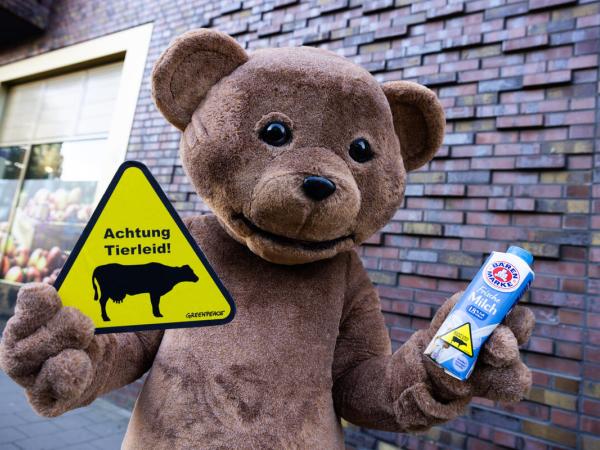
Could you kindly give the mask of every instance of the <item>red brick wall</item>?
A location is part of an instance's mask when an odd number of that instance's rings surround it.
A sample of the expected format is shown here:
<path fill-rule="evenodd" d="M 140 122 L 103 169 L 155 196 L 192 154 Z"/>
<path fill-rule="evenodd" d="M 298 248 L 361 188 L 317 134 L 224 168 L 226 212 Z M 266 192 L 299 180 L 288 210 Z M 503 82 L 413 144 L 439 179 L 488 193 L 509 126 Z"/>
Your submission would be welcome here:
<path fill-rule="evenodd" d="M 600 50 L 600 3 L 596 1 L 550 0 L 429 1 L 385 0 L 323 0 L 300 2 L 293 0 L 255 0 L 227 2 L 154 0 L 120 1 L 55 1 L 47 35 L 14 48 L 0 49 L 0 64 L 151 21 L 155 25 L 147 69 L 130 141 L 128 157 L 147 162 L 183 215 L 205 210 L 184 177 L 177 156 L 179 134 L 162 119 L 150 101 L 148 75 L 153 62 L 174 36 L 193 27 L 212 26 L 229 32 L 250 49 L 266 46 L 307 44 L 329 48 L 357 61 L 382 80 L 413 79 L 436 90 L 446 109 L 448 124 L 445 145 L 430 165 L 410 175 L 405 202 L 390 224 L 360 249 L 364 262 L 378 288 L 394 345 L 398 346 L 416 329 L 424 327 L 447 296 L 465 286 L 489 252 L 516 243 L 529 248 L 536 257 L 537 278 L 526 301 L 538 317 L 534 335 L 522 355 L 534 372 L 534 387 L 528 401 L 505 407 L 483 400 L 475 401 L 466 416 L 418 437 L 347 428 L 347 441 L 351 448 L 375 448 L 383 442 L 410 448 L 574 448 L 600 448 L 600 191 L 600 164 L 598 116 L 598 57 Z"/>

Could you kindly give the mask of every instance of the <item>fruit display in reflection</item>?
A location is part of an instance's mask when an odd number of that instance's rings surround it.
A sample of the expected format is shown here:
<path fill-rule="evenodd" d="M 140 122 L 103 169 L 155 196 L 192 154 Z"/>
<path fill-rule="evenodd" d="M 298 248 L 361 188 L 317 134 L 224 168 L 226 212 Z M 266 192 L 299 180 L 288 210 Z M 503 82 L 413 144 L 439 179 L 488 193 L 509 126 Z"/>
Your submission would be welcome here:
<path fill-rule="evenodd" d="M 88 203 L 82 201 L 83 193 L 81 187 L 77 186 L 70 189 L 59 188 L 54 191 L 44 188 L 37 190 L 33 196 L 27 200 L 22 212 L 30 218 L 44 221 L 63 222 L 87 222 L 89 219 L 93 210 L 92 206 Z"/>
<path fill-rule="evenodd" d="M 63 266 L 67 258 L 67 253 L 56 245 L 50 249 L 36 248 L 31 251 L 25 247 L 16 247 L 9 238 L 2 260 L 0 267 L 0 277 L 7 281 L 19 283 L 34 282 L 39 282 Z"/>

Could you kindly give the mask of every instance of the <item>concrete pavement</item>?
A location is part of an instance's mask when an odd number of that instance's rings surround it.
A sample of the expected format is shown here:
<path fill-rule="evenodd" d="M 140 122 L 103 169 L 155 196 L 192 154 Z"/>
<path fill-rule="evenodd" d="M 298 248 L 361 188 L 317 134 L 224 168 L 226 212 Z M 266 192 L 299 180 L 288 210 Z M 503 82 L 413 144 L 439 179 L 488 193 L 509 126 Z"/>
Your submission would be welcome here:
<path fill-rule="evenodd" d="M 87 407 L 74 410 L 54 419 L 46 419 L 35 414 L 27 402 L 24 390 L 10 379 L 7 375 L 0 371 L 0 450 L 49 450 L 53 449 L 76 450 L 119 450 L 129 419 L 130 412 L 120 408 L 103 399 L 99 399 Z"/>

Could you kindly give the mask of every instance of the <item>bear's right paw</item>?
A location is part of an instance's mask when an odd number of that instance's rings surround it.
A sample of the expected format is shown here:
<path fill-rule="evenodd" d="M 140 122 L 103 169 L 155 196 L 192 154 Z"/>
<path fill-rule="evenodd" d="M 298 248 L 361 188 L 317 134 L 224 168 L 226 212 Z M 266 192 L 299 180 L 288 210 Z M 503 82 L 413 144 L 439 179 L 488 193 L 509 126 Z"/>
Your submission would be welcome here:
<path fill-rule="evenodd" d="M 32 387 L 27 389 L 27 396 L 32 407 L 40 414 L 46 417 L 55 417 L 67 411 L 80 402 L 81 397 L 85 390 L 90 385 L 93 375 L 93 367 L 89 356 L 83 350 L 67 349 L 45 361 Z"/>
<path fill-rule="evenodd" d="M 80 395 L 90 381 L 92 372 L 92 363 L 85 351 L 94 337 L 94 324 L 89 318 L 74 308 L 62 307 L 60 299 L 54 287 L 40 283 L 23 285 L 19 292 L 14 316 L 7 322 L 0 345 L 0 367 L 15 381 L 27 389 L 30 400 L 38 412 L 45 415 L 56 415 L 62 412 L 62 408 Z"/>

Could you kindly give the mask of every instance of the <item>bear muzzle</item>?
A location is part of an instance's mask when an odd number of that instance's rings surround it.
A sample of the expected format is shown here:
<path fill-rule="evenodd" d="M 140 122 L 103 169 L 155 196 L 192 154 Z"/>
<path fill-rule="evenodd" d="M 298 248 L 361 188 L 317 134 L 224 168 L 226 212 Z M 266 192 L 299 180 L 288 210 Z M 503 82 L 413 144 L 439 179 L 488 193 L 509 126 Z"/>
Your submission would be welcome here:
<path fill-rule="evenodd" d="M 357 221 L 361 210 L 361 193 L 347 162 L 331 150 L 317 147 L 291 148 L 282 150 L 264 164 L 256 177 L 235 180 L 247 193 L 246 200 L 232 206 L 227 215 L 221 215 L 221 222 L 233 237 L 244 244 L 253 252 L 264 259 L 279 264 L 300 264 L 332 257 L 340 252 L 347 251 L 355 245 Z"/>
<path fill-rule="evenodd" d="M 317 243 L 334 240 L 352 235 L 358 213 L 360 209 L 360 194 L 353 177 L 334 175 L 322 171 L 320 174 L 289 172 L 270 173 L 260 179 L 253 191 L 249 210 L 244 214 L 247 221 L 251 222 L 254 228 L 285 238 Z"/>

